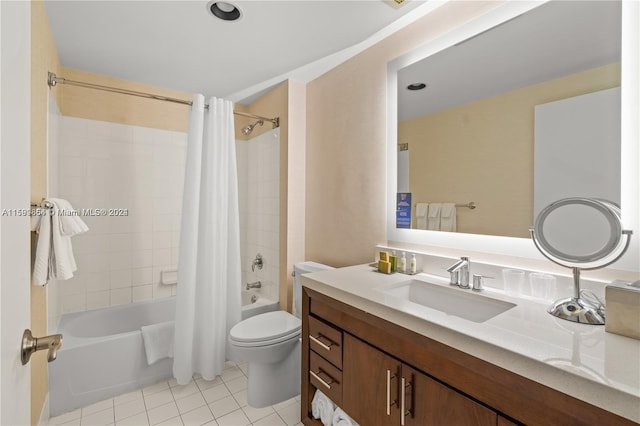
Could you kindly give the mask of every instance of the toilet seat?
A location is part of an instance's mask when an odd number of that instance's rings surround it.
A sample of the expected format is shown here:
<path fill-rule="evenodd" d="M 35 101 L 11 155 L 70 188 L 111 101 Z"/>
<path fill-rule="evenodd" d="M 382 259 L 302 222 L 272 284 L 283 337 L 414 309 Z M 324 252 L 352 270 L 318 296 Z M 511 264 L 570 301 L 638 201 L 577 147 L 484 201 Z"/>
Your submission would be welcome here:
<path fill-rule="evenodd" d="M 254 316 L 244 320 L 235 325 L 230 331 L 229 337 L 231 342 L 236 346 L 251 347 L 264 346 L 271 345 L 299 337 L 301 333 L 301 320 L 295 316 L 285 311 L 275 311 Z"/>

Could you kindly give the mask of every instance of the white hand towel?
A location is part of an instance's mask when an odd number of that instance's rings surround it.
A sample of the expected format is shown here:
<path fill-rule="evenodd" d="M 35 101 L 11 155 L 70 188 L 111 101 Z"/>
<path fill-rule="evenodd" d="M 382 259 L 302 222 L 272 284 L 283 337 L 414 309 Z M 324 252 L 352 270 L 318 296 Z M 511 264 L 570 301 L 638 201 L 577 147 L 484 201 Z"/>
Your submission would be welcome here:
<path fill-rule="evenodd" d="M 440 230 L 440 220 L 442 203 L 429 203 L 428 209 L 427 226 L 427 230 Z"/>
<path fill-rule="evenodd" d="M 427 229 L 427 219 L 428 209 L 429 203 L 416 203 L 416 229 Z"/>
<path fill-rule="evenodd" d="M 337 407 L 334 413 L 332 423 L 335 426 L 359 426 L 357 422 L 356 422 L 349 416 L 339 407 Z"/>
<path fill-rule="evenodd" d="M 312 416 L 316 419 L 320 419 L 324 426 L 331 426 L 333 423 L 333 417 L 336 407 L 336 405 L 324 394 L 320 390 L 316 390 L 312 402 Z"/>
<path fill-rule="evenodd" d="M 52 246 L 53 250 L 51 250 L 49 255 L 50 263 L 50 271 L 49 276 L 57 279 L 64 280 L 72 278 L 74 273 L 77 269 L 76 262 L 73 253 L 70 237 L 66 236 L 61 233 L 62 226 L 60 222 L 60 216 L 55 211 L 54 206 L 54 214 L 50 216 L 51 224 Z"/>
<path fill-rule="evenodd" d="M 457 211 L 454 203 L 443 203 L 441 208 L 440 225 L 440 231 L 456 232 L 456 217 Z"/>
<path fill-rule="evenodd" d="M 142 336 L 143 338 L 148 365 L 151 365 L 160 360 L 168 357 L 173 358 L 174 338 L 174 320 L 141 327 Z"/>
<path fill-rule="evenodd" d="M 54 212 L 59 217 L 60 233 L 65 236 L 72 236 L 86 232 L 90 229 L 87 226 L 75 213 L 75 211 L 71 205 L 67 200 L 55 198 L 50 198 L 46 200 L 53 205 Z"/>
<path fill-rule="evenodd" d="M 48 215 L 44 216 L 40 216 L 36 226 L 34 230 L 37 232 L 36 252 L 34 262 L 32 279 L 33 285 L 45 286 L 49 278 L 50 268 L 51 238 L 51 217 Z"/>

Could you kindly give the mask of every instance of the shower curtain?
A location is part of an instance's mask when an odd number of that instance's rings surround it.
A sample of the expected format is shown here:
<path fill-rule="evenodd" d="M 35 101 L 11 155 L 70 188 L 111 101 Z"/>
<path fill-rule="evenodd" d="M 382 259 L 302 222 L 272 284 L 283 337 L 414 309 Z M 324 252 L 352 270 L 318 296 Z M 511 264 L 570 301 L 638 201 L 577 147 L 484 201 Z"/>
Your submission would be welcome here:
<path fill-rule="evenodd" d="M 198 94 L 194 98 L 189 120 L 189 126 L 179 254 L 174 346 L 173 374 L 179 384 L 189 383 L 194 373 L 199 373 L 207 380 L 211 380 L 221 373 L 224 367 L 228 334 L 231 327 L 240 321 L 241 299 L 241 274 L 238 199 L 233 104 L 222 99 L 210 98 L 208 112 L 205 108 L 203 96 Z"/>

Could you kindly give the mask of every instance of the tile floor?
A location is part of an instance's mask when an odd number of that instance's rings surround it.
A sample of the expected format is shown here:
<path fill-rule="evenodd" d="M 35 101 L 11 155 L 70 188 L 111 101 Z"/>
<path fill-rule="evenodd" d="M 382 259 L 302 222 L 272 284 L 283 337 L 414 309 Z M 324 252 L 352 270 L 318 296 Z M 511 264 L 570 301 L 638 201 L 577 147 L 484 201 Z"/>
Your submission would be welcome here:
<path fill-rule="evenodd" d="M 246 396 L 247 379 L 246 375 L 247 365 L 227 361 L 223 374 L 212 381 L 207 381 L 198 376 L 194 376 L 194 381 L 184 386 L 178 385 L 175 380 L 163 381 L 145 388 L 109 399 L 50 419 L 47 425 L 54 426 L 149 426 L 156 425 L 171 426 L 212 425 L 227 426 L 300 426 L 300 400 L 299 396 L 275 405 L 260 409 L 253 408 L 247 405 Z"/>

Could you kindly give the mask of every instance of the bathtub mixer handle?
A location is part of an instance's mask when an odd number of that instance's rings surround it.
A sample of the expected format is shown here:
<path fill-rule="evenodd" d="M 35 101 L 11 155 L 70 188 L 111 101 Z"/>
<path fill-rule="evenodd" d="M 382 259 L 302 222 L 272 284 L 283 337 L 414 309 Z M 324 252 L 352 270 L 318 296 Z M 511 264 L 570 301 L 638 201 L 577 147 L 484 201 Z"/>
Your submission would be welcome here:
<path fill-rule="evenodd" d="M 26 329 L 23 334 L 21 348 L 21 357 L 22 365 L 26 365 L 29 361 L 32 354 L 40 350 L 48 350 L 47 359 L 49 363 L 56 359 L 58 349 L 61 347 L 63 338 L 62 334 L 57 334 L 36 338 L 33 337 L 31 330 Z"/>

